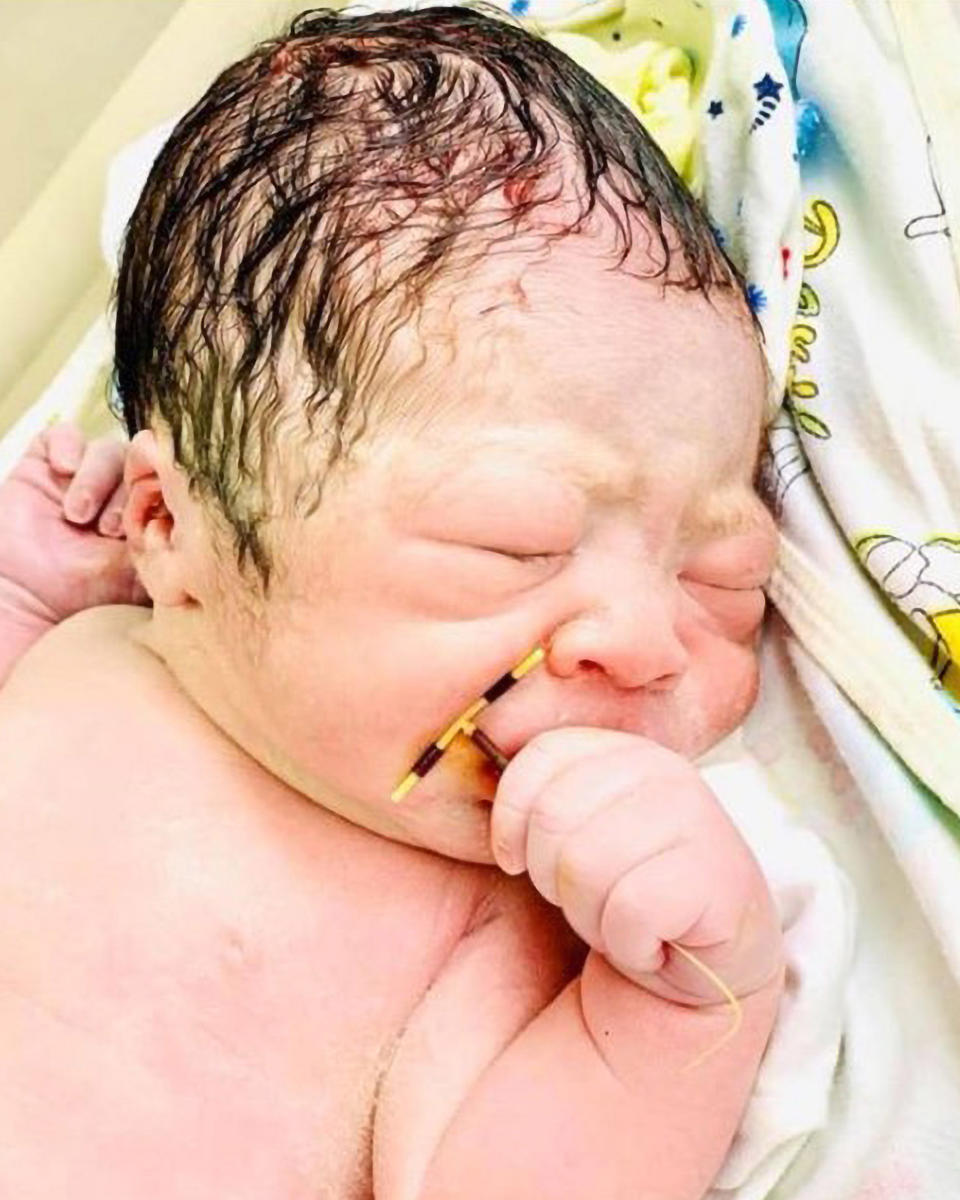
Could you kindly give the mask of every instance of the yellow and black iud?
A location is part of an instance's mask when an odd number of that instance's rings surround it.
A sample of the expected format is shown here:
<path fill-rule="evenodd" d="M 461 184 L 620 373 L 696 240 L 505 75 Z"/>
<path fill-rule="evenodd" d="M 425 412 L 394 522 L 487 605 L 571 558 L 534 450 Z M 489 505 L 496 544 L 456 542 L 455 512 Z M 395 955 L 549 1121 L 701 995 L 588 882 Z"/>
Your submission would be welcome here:
<path fill-rule="evenodd" d="M 456 736 L 460 734 L 469 737 L 494 766 L 502 772 L 509 760 L 489 738 L 474 724 L 474 719 L 483 709 L 503 695 L 543 660 L 544 650 L 538 646 L 525 656 L 523 660 L 496 681 L 452 723 L 421 754 L 391 794 L 391 799 L 395 802 L 402 800 L 412 789 L 435 765 L 443 755 Z"/>

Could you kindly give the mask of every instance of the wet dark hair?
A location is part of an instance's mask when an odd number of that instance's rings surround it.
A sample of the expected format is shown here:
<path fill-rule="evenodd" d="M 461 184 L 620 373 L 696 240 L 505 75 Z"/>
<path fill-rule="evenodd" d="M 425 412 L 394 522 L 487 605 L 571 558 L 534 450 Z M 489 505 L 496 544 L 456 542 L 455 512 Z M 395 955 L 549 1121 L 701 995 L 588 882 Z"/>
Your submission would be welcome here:
<path fill-rule="evenodd" d="M 505 18 L 458 6 L 357 15 L 315 9 L 297 16 L 284 36 L 265 42 L 223 72 L 174 130 L 155 163 L 126 232 L 116 295 L 115 387 L 130 436 L 157 420 L 170 429 L 175 456 L 195 491 L 213 499 L 232 531 L 239 569 L 251 561 L 266 592 L 272 563 L 260 529 L 281 481 L 298 512 L 314 511 L 324 475 L 306 452 L 323 428 L 326 467 L 343 453 L 346 433 L 366 421 L 375 372 L 394 331 L 417 314 L 426 288 L 532 227 L 534 214 L 561 200 L 566 222 L 549 236 L 562 236 L 598 219 L 613 230 L 616 262 L 622 267 L 631 246 L 631 218 L 641 214 L 658 274 L 665 283 L 702 291 L 743 287 L 741 279 L 716 242 L 707 219 L 654 142 L 621 103 L 563 53 Z M 300 464 L 278 451 L 278 442 L 294 445 Z"/>

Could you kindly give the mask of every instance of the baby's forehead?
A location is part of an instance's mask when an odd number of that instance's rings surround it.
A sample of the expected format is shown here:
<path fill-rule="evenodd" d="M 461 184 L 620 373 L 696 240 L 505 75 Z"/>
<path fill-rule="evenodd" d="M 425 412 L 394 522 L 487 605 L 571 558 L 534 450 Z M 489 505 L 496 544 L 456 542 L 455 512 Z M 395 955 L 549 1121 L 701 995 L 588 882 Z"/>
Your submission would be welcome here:
<path fill-rule="evenodd" d="M 752 324 L 738 298 L 727 292 L 704 296 L 617 269 L 587 253 L 552 255 L 545 263 L 508 260 L 485 266 L 469 289 L 435 292 L 424 306 L 423 319 L 404 331 L 393 358 L 398 367 L 393 380 L 396 397 L 407 397 L 414 412 L 478 424 L 495 409 L 498 416 L 524 409 L 531 416 L 538 403 L 554 418 L 589 422 L 591 410 L 599 406 L 608 422 L 619 405 L 630 411 L 642 403 L 669 405 L 691 417 L 718 388 L 725 396 L 728 409 L 752 410 L 765 396 L 766 380 L 763 356 Z"/>
<path fill-rule="evenodd" d="M 707 294 L 682 284 L 682 266 L 677 280 L 661 275 L 662 258 L 651 249 L 652 233 L 641 218 L 633 218 L 636 230 L 629 254 L 620 260 L 609 229 L 544 241 L 517 237 L 495 247 L 465 274 L 455 271 L 441 274 L 422 299 L 422 324 L 436 340 L 453 344 L 462 352 L 484 347 L 488 339 L 497 338 L 502 349 L 524 343 L 533 347 L 560 335 L 571 348 L 592 338 L 602 338 L 605 346 L 626 338 L 645 341 L 662 358 L 690 340 L 722 336 L 756 355 L 760 344 L 743 298 L 734 287 L 715 287 Z"/>
<path fill-rule="evenodd" d="M 687 474 L 694 459 L 699 470 L 720 480 L 752 474 L 765 401 L 763 358 L 748 316 L 731 290 L 706 297 L 640 274 L 645 262 L 638 254 L 618 269 L 606 246 L 590 238 L 569 237 L 550 246 L 548 255 L 506 245 L 477 263 L 469 279 L 439 279 L 424 297 L 416 319 L 396 329 L 372 402 L 375 455 L 388 458 L 394 507 L 415 508 L 418 503 L 467 503 L 472 494 L 513 494 L 564 508 L 563 487 L 600 498 L 638 494 L 642 484 L 651 489 L 650 466 Z"/>
<path fill-rule="evenodd" d="M 646 413 L 641 405 L 594 405 L 590 420 L 560 404 L 551 409 L 519 399 L 510 414 L 488 410 L 475 418 L 448 418 L 414 436 L 385 437 L 381 498 L 394 513 L 409 517 L 427 511 L 443 519 L 494 508 L 523 521 L 539 513 L 575 521 L 590 507 L 651 509 L 695 492 L 705 500 L 715 493 L 742 492 L 751 489 L 762 442 L 762 423 L 755 418 L 755 407 L 745 404 L 719 429 L 711 419 L 693 419 L 678 433 L 668 421 Z"/>

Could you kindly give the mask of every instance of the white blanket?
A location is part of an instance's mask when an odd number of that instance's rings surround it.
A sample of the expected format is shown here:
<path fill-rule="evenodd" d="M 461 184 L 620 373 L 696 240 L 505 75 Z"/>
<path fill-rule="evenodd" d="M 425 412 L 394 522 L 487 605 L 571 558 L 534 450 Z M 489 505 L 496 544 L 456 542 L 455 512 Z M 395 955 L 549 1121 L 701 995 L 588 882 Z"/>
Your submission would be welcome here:
<path fill-rule="evenodd" d="M 747 841 L 764 872 L 781 917 L 787 970 L 785 989 L 778 1017 L 736 1139 L 710 1195 L 716 1200 L 733 1194 L 741 1200 L 759 1200 L 768 1195 L 810 1137 L 828 1124 L 834 1080 L 852 1010 L 858 1011 L 858 1030 L 865 1015 L 851 992 L 857 914 L 853 888 L 821 840 L 790 813 L 773 791 L 759 764 L 742 753 L 737 735 L 711 754 L 701 773 Z"/>

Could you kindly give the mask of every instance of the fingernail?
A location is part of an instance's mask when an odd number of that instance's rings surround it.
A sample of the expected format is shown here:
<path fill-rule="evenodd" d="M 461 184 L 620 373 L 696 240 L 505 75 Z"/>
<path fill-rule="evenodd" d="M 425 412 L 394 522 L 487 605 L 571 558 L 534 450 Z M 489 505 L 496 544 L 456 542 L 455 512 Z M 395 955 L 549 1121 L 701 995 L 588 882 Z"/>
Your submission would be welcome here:
<path fill-rule="evenodd" d="M 103 535 L 110 537 L 115 537 L 121 532 L 122 526 L 122 514 L 115 510 L 106 514 L 102 519 L 100 523 L 100 530 Z"/>
<path fill-rule="evenodd" d="M 92 519 L 95 512 L 95 508 L 93 500 L 89 493 L 80 492 L 71 496 L 64 505 L 64 512 L 68 519 L 77 523 L 85 523 Z"/>

